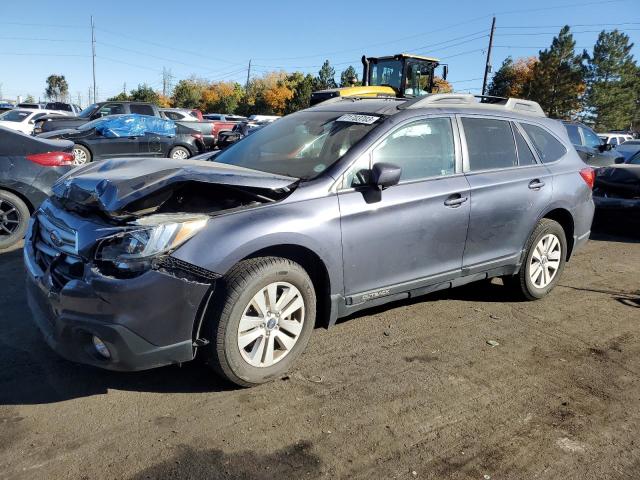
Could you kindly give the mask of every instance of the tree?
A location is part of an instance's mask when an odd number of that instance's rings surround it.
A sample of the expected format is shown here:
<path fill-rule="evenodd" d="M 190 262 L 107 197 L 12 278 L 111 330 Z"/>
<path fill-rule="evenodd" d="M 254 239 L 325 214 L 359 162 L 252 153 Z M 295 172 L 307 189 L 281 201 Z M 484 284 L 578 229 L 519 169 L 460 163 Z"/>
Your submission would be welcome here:
<path fill-rule="evenodd" d="M 68 83 L 63 75 L 52 74 L 46 79 L 47 86 L 45 90 L 45 94 L 48 99 L 54 101 L 62 101 L 67 98 L 68 94 Z"/>
<path fill-rule="evenodd" d="M 361 82 L 358 82 L 358 75 L 354 67 L 350 65 L 341 73 L 340 78 L 340 87 L 345 87 L 357 85 Z"/>
<path fill-rule="evenodd" d="M 237 82 L 215 82 L 208 85 L 203 91 L 200 109 L 207 112 L 212 112 L 233 113 L 235 112 L 242 97 L 243 93 L 242 87 Z"/>
<path fill-rule="evenodd" d="M 453 92 L 453 88 L 451 84 L 446 80 L 440 77 L 436 76 L 434 78 L 434 89 L 433 93 L 449 93 Z"/>
<path fill-rule="evenodd" d="M 33 96 L 29 94 L 30 95 L 27 95 L 24 101 L 26 103 L 34 103 L 35 101 L 35 100 Z"/>
<path fill-rule="evenodd" d="M 568 26 L 564 26 L 557 37 L 554 37 L 550 48 L 539 52 L 539 61 L 534 65 L 531 79 L 524 87 L 530 99 L 538 102 L 548 116 L 558 118 L 569 118 L 577 113 L 581 106 L 581 97 L 585 89 L 584 79 L 585 75 L 585 69 L 583 62 L 586 53 L 579 55 L 574 54 L 575 42 Z"/>
<path fill-rule="evenodd" d="M 202 81 L 197 80 L 195 77 L 190 77 L 192 78 L 180 80 L 176 85 L 173 91 L 172 102 L 176 107 L 187 108 L 198 108 L 202 100 L 202 95 L 205 88 Z"/>
<path fill-rule="evenodd" d="M 130 99 L 129 95 L 124 92 L 120 92 L 120 93 L 114 96 L 107 99 L 107 101 L 129 101 Z"/>
<path fill-rule="evenodd" d="M 159 98 L 159 94 L 146 84 L 139 84 L 137 89 L 131 90 L 129 97 L 130 100 L 133 101 L 148 102 L 158 104 Z"/>
<path fill-rule="evenodd" d="M 491 96 L 528 98 L 529 94 L 527 87 L 531 84 L 533 73 L 533 68 L 538 61 L 537 57 L 520 58 L 514 62 L 511 57 L 507 57 L 503 62 L 501 66 L 495 73 L 488 88 L 487 94 Z"/>
<path fill-rule="evenodd" d="M 333 67 L 331 67 L 329 60 L 326 59 L 318 73 L 318 75 L 315 79 L 315 90 L 321 90 L 334 88 L 338 87 L 335 81 L 335 71 Z"/>
<path fill-rule="evenodd" d="M 303 109 L 308 108 L 310 104 L 310 100 L 314 87 L 314 77 L 310 74 L 304 74 L 300 72 L 294 72 L 287 77 L 287 82 L 289 87 L 292 92 L 292 96 L 286 102 L 284 114 L 288 114 Z"/>
<path fill-rule="evenodd" d="M 592 124 L 596 130 L 604 131 L 618 129 L 627 129 L 631 125 L 637 107 L 638 69 L 631 53 L 633 45 L 626 34 L 614 30 L 610 32 L 601 31 L 591 54 L 587 58 L 587 87 L 584 102 L 584 120 Z"/>

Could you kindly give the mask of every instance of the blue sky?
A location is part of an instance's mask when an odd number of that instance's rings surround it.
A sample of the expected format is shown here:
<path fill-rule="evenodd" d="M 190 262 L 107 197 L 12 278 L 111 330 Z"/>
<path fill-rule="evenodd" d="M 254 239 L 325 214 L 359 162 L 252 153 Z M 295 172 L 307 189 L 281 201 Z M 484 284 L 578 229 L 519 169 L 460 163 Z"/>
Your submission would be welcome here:
<path fill-rule="evenodd" d="M 52 73 L 65 74 L 75 102 L 79 94 L 86 105 L 91 79 L 90 15 L 94 16 L 96 27 L 96 71 L 99 101 L 118 93 L 126 82 L 127 91 L 144 82 L 157 89 L 162 88 L 162 67 L 170 69 L 175 81 L 193 74 L 206 79 L 245 81 L 248 61 L 252 58 L 254 74 L 281 69 L 316 73 L 324 59 L 329 59 L 338 73 L 351 63 L 360 72 L 360 56 L 364 53 L 371 56 L 407 52 L 436 56 L 449 64 L 449 78 L 456 90 L 480 93 L 491 15 L 498 17 L 492 62 L 495 70 L 507 55 L 515 57 L 534 55 L 549 44 L 562 25 L 569 24 L 574 30 L 578 48 L 591 48 L 600 30 L 617 28 L 626 32 L 636 44 L 640 36 L 639 0 L 541 0 L 534 2 L 459 0 L 455 2 L 396 2 L 368 0 L 310 2 L 285 0 L 228 2 L 122 1 L 65 1 L 29 0 L 28 4 L 14 0 L 4 0 L 0 6 L 0 80 L 2 96 L 8 98 L 29 94 L 43 97 L 46 77 Z"/>

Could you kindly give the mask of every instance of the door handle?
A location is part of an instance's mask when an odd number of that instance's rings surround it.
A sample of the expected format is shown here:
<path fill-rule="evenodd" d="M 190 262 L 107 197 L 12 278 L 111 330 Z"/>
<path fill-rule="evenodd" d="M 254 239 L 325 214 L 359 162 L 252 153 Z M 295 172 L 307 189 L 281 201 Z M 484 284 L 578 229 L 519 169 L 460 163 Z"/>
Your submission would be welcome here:
<path fill-rule="evenodd" d="M 449 207 L 456 208 L 458 207 L 468 200 L 468 197 L 464 197 L 460 194 L 454 194 L 450 196 L 444 201 L 444 205 Z"/>
<path fill-rule="evenodd" d="M 528 188 L 534 190 L 538 190 L 545 186 L 545 182 L 538 179 L 534 179 L 536 180 L 533 180 L 529 183 Z"/>

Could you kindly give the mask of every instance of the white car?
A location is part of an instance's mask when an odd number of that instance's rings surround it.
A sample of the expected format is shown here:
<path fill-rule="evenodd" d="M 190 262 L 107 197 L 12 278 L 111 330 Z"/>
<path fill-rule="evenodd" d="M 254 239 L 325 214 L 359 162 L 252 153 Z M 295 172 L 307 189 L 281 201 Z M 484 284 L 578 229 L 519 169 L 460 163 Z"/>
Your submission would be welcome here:
<path fill-rule="evenodd" d="M 609 133 L 598 134 L 598 137 L 603 140 L 605 144 L 610 144 L 614 146 L 620 145 L 629 140 L 633 140 L 633 137 L 631 135 L 615 132 Z"/>
<path fill-rule="evenodd" d="M 199 119 L 193 114 L 191 110 L 187 109 L 175 108 L 160 108 L 160 112 L 168 119 L 176 121 L 199 121 Z"/>
<path fill-rule="evenodd" d="M 45 115 L 52 115 L 67 116 L 59 111 L 40 109 L 23 109 L 17 108 L 0 114 L 0 126 L 19 131 L 29 135 L 33 133 L 35 121 L 39 118 Z"/>

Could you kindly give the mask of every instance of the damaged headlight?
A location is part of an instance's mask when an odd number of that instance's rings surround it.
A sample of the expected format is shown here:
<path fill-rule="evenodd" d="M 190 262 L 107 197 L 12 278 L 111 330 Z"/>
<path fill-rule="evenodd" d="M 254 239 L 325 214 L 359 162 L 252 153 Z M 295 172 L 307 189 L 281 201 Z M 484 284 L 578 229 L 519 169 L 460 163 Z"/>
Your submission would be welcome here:
<path fill-rule="evenodd" d="M 98 246 L 95 259 L 99 262 L 107 262 L 122 271 L 137 272 L 149 268 L 153 259 L 159 255 L 172 251 L 192 237 L 206 225 L 208 217 L 200 216 L 152 215 L 133 222 L 128 229 L 103 239 Z"/>

